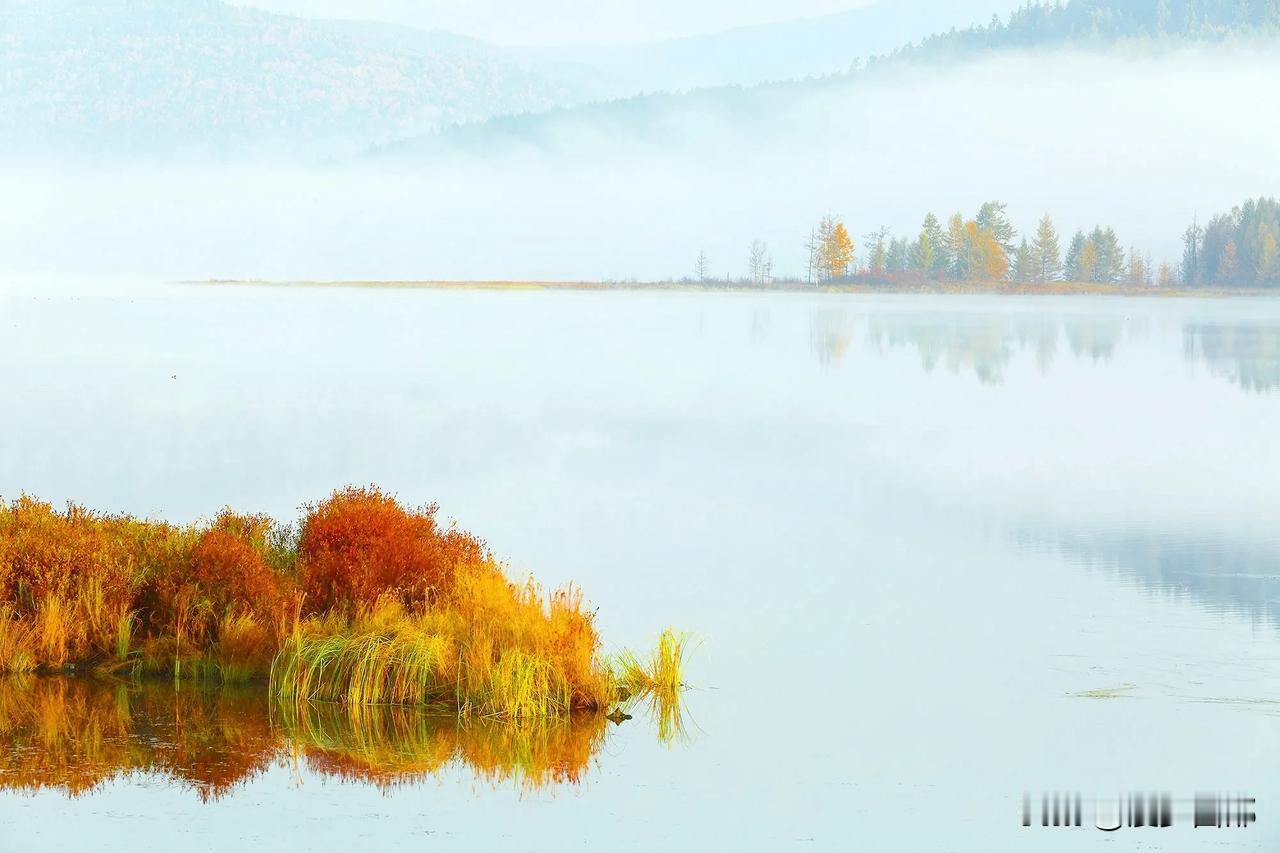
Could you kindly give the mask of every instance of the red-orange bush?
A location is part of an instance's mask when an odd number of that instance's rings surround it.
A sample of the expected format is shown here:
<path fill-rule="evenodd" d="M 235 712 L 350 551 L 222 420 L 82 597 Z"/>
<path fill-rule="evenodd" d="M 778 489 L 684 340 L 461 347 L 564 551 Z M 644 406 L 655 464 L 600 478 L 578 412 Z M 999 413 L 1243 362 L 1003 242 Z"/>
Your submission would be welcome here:
<path fill-rule="evenodd" d="M 199 536 L 191 555 L 192 572 L 191 577 L 205 600 L 220 614 L 236 608 L 265 616 L 273 611 L 281 595 L 281 582 L 265 559 L 263 543 L 273 523 L 266 516 L 239 516 L 226 511 L 219 516 L 214 525 Z"/>
<path fill-rule="evenodd" d="M 301 581 L 308 613 L 324 612 L 334 608 L 374 603 L 381 593 L 394 593 L 407 603 L 428 601 L 451 588 L 456 566 L 484 559 L 484 544 L 468 534 L 437 525 L 435 504 L 411 512 L 375 487 L 343 489 L 319 504 L 307 507 L 298 546 Z"/>

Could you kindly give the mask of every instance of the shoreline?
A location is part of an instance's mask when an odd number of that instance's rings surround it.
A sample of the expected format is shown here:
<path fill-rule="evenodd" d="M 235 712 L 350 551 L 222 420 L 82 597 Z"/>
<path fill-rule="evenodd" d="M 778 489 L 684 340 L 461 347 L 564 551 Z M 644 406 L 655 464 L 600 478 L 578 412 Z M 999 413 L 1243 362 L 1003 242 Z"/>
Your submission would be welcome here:
<path fill-rule="evenodd" d="M 1056 282 L 1048 284 L 1021 284 L 998 282 L 931 282 L 916 284 L 852 282 L 813 284 L 798 282 L 778 282 L 762 285 L 743 283 L 704 283 L 673 281 L 631 282 L 581 281 L 459 280 L 277 280 L 255 279 L 176 280 L 176 284 L 206 286 L 404 290 L 583 291 L 734 293 L 739 294 L 785 293 L 792 294 L 907 295 L 1092 296 L 1207 298 L 1242 297 L 1280 297 L 1280 288 L 1169 287 Z"/>

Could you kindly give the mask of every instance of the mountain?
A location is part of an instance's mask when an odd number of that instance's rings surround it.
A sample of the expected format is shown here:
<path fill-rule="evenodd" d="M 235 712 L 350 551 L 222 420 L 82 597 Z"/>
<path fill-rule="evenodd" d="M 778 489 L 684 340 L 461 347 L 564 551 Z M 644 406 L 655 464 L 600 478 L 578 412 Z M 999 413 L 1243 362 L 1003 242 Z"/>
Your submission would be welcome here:
<path fill-rule="evenodd" d="M 598 136 L 582 131 L 591 129 L 610 134 L 610 138 L 670 145 L 707 122 L 734 126 L 740 135 L 758 138 L 781 132 L 798 118 L 792 106 L 822 98 L 828 111 L 839 111 L 841 102 L 856 105 L 856 86 L 865 81 L 934 73 L 967 61 L 1010 53 L 1070 48 L 1106 52 L 1123 44 L 1128 52 L 1161 52 L 1198 43 L 1273 40 L 1280 35 L 1280 0 L 1072 0 L 1064 5 L 1056 3 L 1029 4 L 1014 11 L 1007 20 L 940 32 L 865 61 L 855 57 L 845 71 L 818 78 L 772 82 L 750 87 L 731 85 L 701 88 L 685 92 L 659 92 L 533 114 L 504 116 L 449 128 L 434 135 L 390 146 L 377 154 L 408 155 L 439 148 L 464 147 L 470 150 L 516 146 L 546 148 L 589 144 Z M 823 119 L 818 118 L 805 132 L 820 129 Z"/>
<path fill-rule="evenodd" d="M 844 12 L 730 30 L 722 32 L 643 44 L 560 48 L 529 51 L 534 58 L 566 60 L 598 69 L 637 92 L 677 91 L 719 85 L 746 85 L 822 76 L 846 70 L 854 59 L 889 52 L 926 34 L 987 20 L 993 13 L 1006 14 L 1018 8 L 1023 0 L 884 0 Z"/>
<path fill-rule="evenodd" d="M 599 72 L 549 60 L 536 60 L 471 39 L 384 24 L 306 20 L 204 0 L 5 0 L 0 3 L 0 115 L 4 115 L 0 145 L 10 153 L 23 151 L 133 154 L 301 153 L 308 156 L 340 155 L 384 141 L 427 132 L 444 125 L 586 101 L 620 91 Z"/>

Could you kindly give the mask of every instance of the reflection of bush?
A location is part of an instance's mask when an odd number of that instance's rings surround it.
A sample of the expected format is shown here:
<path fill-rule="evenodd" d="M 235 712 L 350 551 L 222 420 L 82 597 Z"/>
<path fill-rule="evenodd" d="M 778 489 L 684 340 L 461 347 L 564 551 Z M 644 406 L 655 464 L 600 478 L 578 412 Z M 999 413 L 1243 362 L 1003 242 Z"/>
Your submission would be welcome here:
<path fill-rule="evenodd" d="M 0 735 L 8 746 L 0 756 L 0 786 L 13 789 L 59 788 L 75 795 L 116 778 L 134 771 L 161 773 L 187 784 L 204 800 L 215 798 L 264 769 L 275 758 L 279 744 L 270 724 L 265 694 L 261 691 L 176 689 L 171 685 L 125 686 L 71 678 L 9 678 L 0 684 Z"/>
<path fill-rule="evenodd" d="M 329 703 L 271 703 L 265 690 L 250 688 L 197 688 L 169 683 L 127 684 L 76 678 L 24 677 L 0 680 L 0 736 L 7 747 L 0 755 L 0 788 L 29 791 L 53 788 L 75 796 L 132 772 L 158 773 L 187 785 L 204 800 L 216 799 L 275 763 L 301 759 L 315 773 L 387 786 L 416 783 L 456 767 L 496 784 L 512 781 L 526 790 L 580 782 L 604 743 L 606 720 L 601 714 L 576 715 L 555 722 L 518 725 L 483 719 L 466 720 L 403 706 L 350 707 Z"/>

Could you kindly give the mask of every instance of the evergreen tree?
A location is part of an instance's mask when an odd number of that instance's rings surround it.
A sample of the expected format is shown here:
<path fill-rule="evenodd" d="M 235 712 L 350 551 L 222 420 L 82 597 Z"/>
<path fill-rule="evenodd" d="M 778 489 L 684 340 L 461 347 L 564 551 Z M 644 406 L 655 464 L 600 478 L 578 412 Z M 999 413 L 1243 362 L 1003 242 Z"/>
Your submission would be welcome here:
<path fill-rule="evenodd" d="M 1082 273 L 1080 264 L 1081 256 L 1087 243 L 1087 239 L 1083 231 L 1077 231 L 1069 245 L 1064 266 L 1065 279 L 1070 282 L 1079 282 L 1087 280 Z"/>
<path fill-rule="evenodd" d="M 928 267 L 922 270 L 926 275 L 944 274 L 947 270 L 947 259 L 945 255 L 943 230 L 939 221 L 934 214 L 928 213 L 922 225 L 922 237 L 927 235 L 932 259 Z"/>
<path fill-rule="evenodd" d="M 908 267 L 910 251 L 908 241 L 904 238 L 895 238 L 890 241 L 886 263 L 886 270 L 891 273 L 900 273 L 906 271 Z"/>
<path fill-rule="evenodd" d="M 1184 248 L 1182 264 L 1182 279 L 1185 284 L 1192 285 L 1199 283 L 1201 274 L 1200 255 L 1203 238 L 1203 230 L 1194 219 L 1183 235 Z"/>
<path fill-rule="evenodd" d="M 909 261 L 910 270 L 925 276 L 931 275 L 937 267 L 937 245 L 927 230 L 922 230 L 916 241 L 912 244 Z"/>
<path fill-rule="evenodd" d="M 1050 216 L 1046 213 L 1041 219 L 1038 226 L 1033 249 L 1034 256 L 1036 263 L 1038 281 L 1042 283 L 1056 281 L 1061 274 L 1062 268 L 1060 253 L 1059 239 Z"/>
<path fill-rule="evenodd" d="M 1015 253 L 1015 260 L 1013 276 L 1015 281 L 1021 283 L 1026 283 L 1035 279 L 1038 275 L 1037 264 L 1034 258 L 1034 251 L 1025 236 L 1021 241 Z"/>
<path fill-rule="evenodd" d="M 990 201 L 982 205 L 975 221 L 979 229 L 990 232 L 1000 244 L 1005 251 L 1007 255 L 1012 255 L 1015 250 L 1013 243 L 1017 232 L 1007 218 L 1007 204 L 997 201 Z"/>
<path fill-rule="evenodd" d="M 956 213 L 949 219 L 946 231 L 943 235 L 942 244 L 947 273 L 955 280 L 963 280 L 970 272 L 968 241 L 966 235 L 965 223 L 962 214 Z"/>
<path fill-rule="evenodd" d="M 1096 262 L 1092 281 L 1099 283 L 1120 283 L 1125 277 L 1125 254 L 1113 229 L 1096 227 L 1090 239 L 1096 252 Z"/>
<path fill-rule="evenodd" d="M 886 242 L 889 237 L 889 229 L 882 226 L 879 230 L 866 235 L 864 245 L 868 253 L 868 271 L 873 275 L 880 275 L 887 271 L 888 263 L 888 247 Z"/>

